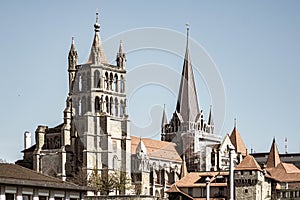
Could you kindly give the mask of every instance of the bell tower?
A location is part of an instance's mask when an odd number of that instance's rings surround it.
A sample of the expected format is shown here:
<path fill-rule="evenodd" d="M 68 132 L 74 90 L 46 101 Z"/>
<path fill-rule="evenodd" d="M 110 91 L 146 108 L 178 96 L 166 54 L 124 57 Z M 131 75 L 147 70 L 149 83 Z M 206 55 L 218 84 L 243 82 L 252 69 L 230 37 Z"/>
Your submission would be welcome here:
<path fill-rule="evenodd" d="M 126 72 L 125 66 L 126 56 L 123 50 L 123 45 L 121 42 L 117 56 L 117 65 L 109 64 L 106 59 L 100 35 L 100 25 L 98 21 L 98 13 L 94 27 L 94 37 L 89 58 L 87 62 L 76 67 L 76 75 L 72 92 L 72 104 L 74 111 L 74 120 L 76 129 L 84 145 L 83 156 L 83 165 L 88 174 L 94 169 L 98 169 L 102 173 L 109 173 L 115 171 L 125 172 L 130 175 L 131 166 L 130 165 L 130 150 L 131 146 L 130 137 L 130 122 L 126 110 L 126 92 L 125 88 Z"/>

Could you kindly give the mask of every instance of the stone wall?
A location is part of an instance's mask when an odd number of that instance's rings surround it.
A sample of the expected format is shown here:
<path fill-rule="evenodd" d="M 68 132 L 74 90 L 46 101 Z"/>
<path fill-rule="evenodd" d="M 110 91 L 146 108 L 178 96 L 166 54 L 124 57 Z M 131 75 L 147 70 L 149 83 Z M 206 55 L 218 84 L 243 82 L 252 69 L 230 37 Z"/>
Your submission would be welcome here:
<path fill-rule="evenodd" d="M 123 196 L 120 195 L 116 196 L 87 196 L 86 195 L 85 200 L 156 200 L 156 198 L 152 196 L 144 195 L 127 195 Z"/>

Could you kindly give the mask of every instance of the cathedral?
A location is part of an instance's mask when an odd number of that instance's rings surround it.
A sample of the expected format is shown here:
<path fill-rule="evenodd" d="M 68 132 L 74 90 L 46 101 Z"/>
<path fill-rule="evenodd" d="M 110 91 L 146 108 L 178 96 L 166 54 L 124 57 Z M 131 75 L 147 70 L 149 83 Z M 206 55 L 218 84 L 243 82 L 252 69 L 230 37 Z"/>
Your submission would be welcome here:
<path fill-rule="evenodd" d="M 15 163 L 44 174 L 56 177 L 82 185 L 86 185 L 91 174 L 97 169 L 103 177 L 118 171 L 129 178 L 134 190 L 124 188 L 117 192 L 121 195 L 143 195 L 166 199 L 166 191 L 175 187 L 174 184 L 189 173 L 200 172 L 204 174 L 209 171 L 217 174 L 221 171 L 228 171 L 230 163 L 229 146 L 233 146 L 235 150 L 233 159 L 235 166 L 239 165 L 248 154 L 246 147 L 235 125 L 231 135 L 226 134 L 222 142 L 219 135 L 215 134 L 212 107 L 206 120 L 203 111 L 199 108 L 191 58 L 189 50 L 189 27 L 187 31 L 185 53 L 181 77 L 175 111 L 168 122 L 165 110 L 162 111 L 161 140 L 133 136 L 130 131 L 130 117 L 127 113 L 126 80 L 126 56 L 122 41 L 116 49 L 116 64 L 108 63 L 104 51 L 100 34 L 100 26 L 97 14 L 94 26 L 94 38 L 91 46 L 89 58 L 86 62 L 79 64 L 78 54 L 73 37 L 68 56 L 68 74 L 69 82 L 65 108 L 63 112 L 63 122 L 55 127 L 50 127 L 40 124 L 35 131 L 35 144 L 31 145 L 31 134 L 25 131 L 24 140 L 23 158 Z M 117 194 L 114 190 L 110 195 Z"/>

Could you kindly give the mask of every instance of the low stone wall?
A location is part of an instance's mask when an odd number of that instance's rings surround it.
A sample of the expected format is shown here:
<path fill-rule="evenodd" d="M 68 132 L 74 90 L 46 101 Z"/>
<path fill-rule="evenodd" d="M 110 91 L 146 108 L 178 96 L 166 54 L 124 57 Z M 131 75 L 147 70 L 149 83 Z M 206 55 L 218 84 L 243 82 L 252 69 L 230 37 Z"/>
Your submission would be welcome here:
<path fill-rule="evenodd" d="M 123 195 L 125 196 L 121 195 L 117 195 L 119 196 L 87 196 L 86 195 L 85 200 L 157 200 L 158 198 L 152 196 L 144 195 Z"/>

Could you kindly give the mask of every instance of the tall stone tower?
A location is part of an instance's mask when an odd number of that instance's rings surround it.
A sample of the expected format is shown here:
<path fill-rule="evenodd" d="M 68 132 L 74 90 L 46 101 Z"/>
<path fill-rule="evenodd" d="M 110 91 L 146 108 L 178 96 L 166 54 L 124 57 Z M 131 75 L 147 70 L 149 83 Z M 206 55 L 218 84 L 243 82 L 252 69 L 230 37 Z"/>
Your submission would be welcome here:
<path fill-rule="evenodd" d="M 211 164 L 210 157 L 213 145 L 220 143 L 220 137 L 214 134 L 214 125 L 212 113 L 212 109 L 210 112 L 209 119 L 206 123 L 202 110 L 199 109 L 194 77 L 190 55 L 188 41 L 189 43 L 189 27 L 187 27 L 187 36 L 186 49 L 178 97 L 176 108 L 169 123 L 167 121 L 165 111 L 163 112 L 161 141 L 167 141 L 177 143 L 177 150 L 182 156 L 185 155 L 186 162 L 188 171 L 209 171 L 211 168 Z"/>
<path fill-rule="evenodd" d="M 128 116 L 126 113 L 126 95 L 125 90 L 126 68 L 126 56 L 121 42 L 116 59 L 117 65 L 113 65 L 108 63 L 105 56 L 100 35 L 100 25 L 98 22 L 98 13 L 94 27 L 95 33 L 89 57 L 88 62 L 77 66 L 77 53 L 74 44 L 74 39 L 72 42 L 69 58 L 69 80 L 70 96 L 69 100 L 72 104 L 73 118 L 74 124 L 84 147 L 83 152 L 83 167 L 89 174 L 93 169 L 97 169 L 103 172 L 109 173 L 113 171 L 120 171 L 130 174 L 130 147 L 131 149 L 129 122 Z"/>

